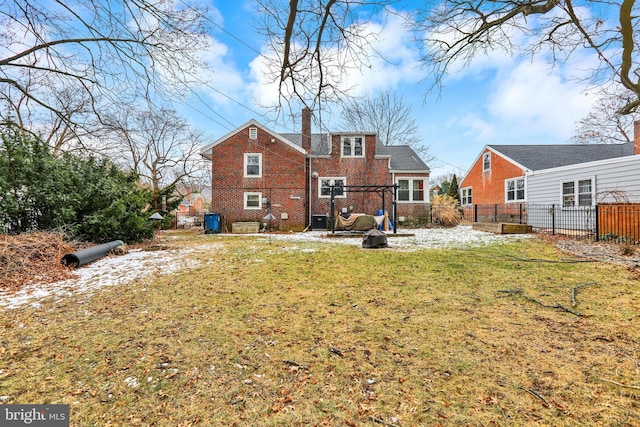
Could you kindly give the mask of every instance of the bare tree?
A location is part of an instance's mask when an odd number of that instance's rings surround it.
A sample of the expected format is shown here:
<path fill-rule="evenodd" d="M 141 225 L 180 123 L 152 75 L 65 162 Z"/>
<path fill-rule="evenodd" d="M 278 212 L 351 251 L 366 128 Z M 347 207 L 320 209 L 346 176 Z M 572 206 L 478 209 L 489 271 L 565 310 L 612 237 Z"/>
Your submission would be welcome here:
<path fill-rule="evenodd" d="M 402 97 L 393 92 L 387 91 L 380 91 L 375 95 L 364 99 L 348 98 L 342 102 L 341 125 L 346 129 L 350 129 L 376 132 L 379 140 L 384 145 L 407 145 L 412 147 L 424 160 L 428 160 L 428 153 L 429 147 L 424 145 L 419 135 L 418 128 L 410 105 L 405 104 Z"/>
<path fill-rule="evenodd" d="M 202 133 L 190 129 L 188 125 L 174 110 L 166 109 L 141 111 L 129 108 L 113 116 L 108 124 L 112 134 L 112 141 L 109 145 L 118 151 L 110 156 L 120 162 L 120 166 L 128 168 L 137 172 L 141 179 L 152 187 L 155 192 L 186 180 L 202 180 L 202 175 L 206 176 L 208 168 L 199 153 L 204 141 Z"/>
<path fill-rule="evenodd" d="M 640 119 L 640 113 L 637 112 L 625 115 L 616 114 L 620 109 L 629 104 L 636 95 L 618 86 L 611 91 L 603 92 L 589 114 L 577 122 L 572 140 L 577 143 L 594 143 L 598 144 L 625 143 L 633 141 L 633 125 L 634 121 Z"/>
<path fill-rule="evenodd" d="M 261 30 L 267 38 L 271 56 L 265 57 L 270 74 L 278 85 L 281 105 L 295 99 L 313 110 L 317 103 L 342 97 L 347 89 L 340 88 L 347 70 L 353 68 L 369 67 L 368 58 L 366 53 L 375 36 L 367 31 L 365 13 L 373 15 L 393 0 L 370 1 L 332 0 L 258 0 Z"/>
<path fill-rule="evenodd" d="M 415 19 L 411 24 L 417 36 L 417 40 L 426 50 L 421 60 L 427 78 L 433 78 L 436 86 L 440 85 L 445 75 L 461 66 L 467 65 L 476 57 L 498 49 L 514 53 L 536 54 L 550 52 L 552 64 L 564 61 L 583 46 L 597 53 L 600 65 L 589 72 L 589 80 L 593 83 L 615 82 L 634 94 L 634 98 L 617 110 L 620 115 L 630 114 L 640 107 L 640 22 L 640 8 L 634 0 L 596 0 L 588 3 L 588 9 L 582 5 L 574 5 L 573 0 L 446 0 L 434 5 L 429 3 L 421 10 L 416 10 Z M 280 0 L 262 0 L 263 9 L 269 13 L 263 24 L 272 46 L 278 53 L 278 68 L 275 77 L 279 83 L 282 96 L 286 96 L 284 89 L 292 88 L 294 94 L 303 99 L 301 88 L 312 90 L 315 99 L 331 95 L 335 88 L 327 80 L 356 57 L 361 65 L 367 65 L 366 48 L 373 35 L 358 31 L 356 12 L 375 12 L 389 5 L 391 1 L 313 0 L 290 0 L 287 6 Z M 346 58 L 347 62 L 335 61 L 335 57 Z M 516 40 L 526 40 L 522 48 Z M 346 52 L 342 57 L 337 52 Z M 281 43 L 282 49 L 275 49 Z"/>
<path fill-rule="evenodd" d="M 424 13 L 416 27 L 417 31 L 427 35 L 421 38 L 428 50 L 422 59 L 423 66 L 439 81 L 451 69 L 470 62 L 475 57 L 497 49 L 502 49 L 512 53 L 524 53 L 533 55 L 542 52 L 550 52 L 553 63 L 567 60 L 578 48 L 585 47 L 594 51 L 600 62 L 598 67 L 590 71 L 589 81 L 597 84 L 606 81 L 615 81 L 635 96 L 617 110 L 619 114 L 630 114 L 640 106 L 640 64 L 638 60 L 638 32 L 640 11 L 633 0 L 607 1 L 592 1 L 588 11 L 570 0 L 503 0 L 488 2 L 480 0 L 447 0 L 446 2 Z M 523 48 L 516 41 L 521 35 L 527 41 Z"/>
<path fill-rule="evenodd" d="M 5 0 L 0 8 L 0 71 L 0 113 L 7 118 L 19 115 L 24 126 L 42 119 L 43 112 L 55 115 L 59 122 L 55 127 L 53 146 L 59 146 L 77 130 L 79 112 L 91 113 L 99 117 L 105 106 L 117 103 L 129 103 L 138 98 L 153 99 L 171 84 L 185 83 L 193 67 L 197 64 L 195 53 L 202 48 L 204 41 L 200 13 L 191 7 L 176 7 L 180 2 L 141 0 L 125 0 L 117 2 L 106 0 L 62 0 L 51 2 L 28 0 Z M 65 93 L 74 93 L 72 104 Z"/>

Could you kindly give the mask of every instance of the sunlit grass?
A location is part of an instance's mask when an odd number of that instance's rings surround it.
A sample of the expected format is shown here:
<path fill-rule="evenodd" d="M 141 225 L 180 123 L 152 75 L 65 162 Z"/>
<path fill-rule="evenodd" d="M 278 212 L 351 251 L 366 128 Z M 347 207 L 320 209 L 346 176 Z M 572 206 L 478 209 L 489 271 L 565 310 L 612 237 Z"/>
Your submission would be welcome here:
<path fill-rule="evenodd" d="M 536 240 L 465 250 L 427 250 L 408 252 L 363 249 L 327 243 L 277 242 L 271 245 L 263 239 L 180 235 L 170 245 L 200 244 L 214 240 L 225 245 L 213 254 L 191 254 L 202 261 L 196 269 L 107 289 L 94 294 L 31 308 L 3 311 L 0 345 L 0 391 L 5 403 L 70 403 L 72 425 L 240 425 L 247 426 L 340 425 L 560 425 L 635 425 L 639 423 L 640 306 L 637 283 L 625 269 L 604 264 L 572 262 L 550 245 Z"/>

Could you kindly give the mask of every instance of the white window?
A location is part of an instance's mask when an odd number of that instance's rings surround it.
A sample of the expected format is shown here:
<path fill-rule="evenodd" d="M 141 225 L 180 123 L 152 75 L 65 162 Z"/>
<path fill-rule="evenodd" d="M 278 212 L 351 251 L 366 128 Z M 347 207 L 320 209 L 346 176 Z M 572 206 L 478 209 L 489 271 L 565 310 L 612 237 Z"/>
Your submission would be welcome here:
<path fill-rule="evenodd" d="M 472 187 L 466 187 L 468 188 L 463 188 L 461 191 L 462 198 L 461 199 L 461 204 L 464 205 L 471 205 L 472 203 Z"/>
<path fill-rule="evenodd" d="M 244 177 L 250 177 L 248 178 L 258 177 L 262 177 L 262 153 L 244 153 Z"/>
<path fill-rule="evenodd" d="M 593 203 L 593 179 L 581 179 L 583 180 L 567 181 L 562 183 L 562 203 L 564 207 L 581 206 L 591 206 Z"/>
<path fill-rule="evenodd" d="M 249 210 L 258 210 L 262 209 L 262 193 L 256 192 L 258 193 L 252 192 L 244 192 L 244 209 Z"/>
<path fill-rule="evenodd" d="M 403 178 L 397 180 L 398 188 L 397 196 L 397 200 L 403 202 L 425 202 L 425 180 L 421 178 Z"/>
<path fill-rule="evenodd" d="M 342 157 L 364 157 L 364 140 L 365 140 L 363 136 L 344 136 L 342 139 Z"/>
<path fill-rule="evenodd" d="M 343 198 L 346 197 L 346 192 L 342 187 L 346 185 L 346 177 L 324 177 L 318 179 L 319 184 L 319 198 L 331 197 L 331 185 L 335 186 L 334 196 Z"/>
<path fill-rule="evenodd" d="M 518 179 L 506 180 L 505 183 L 505 194 L 506 202 L 510 202 L 525 201 L 525 182 L 524 178 L 516 178 Z"/>
<path fill-rule="evenodd" d="M 487 152 L 483 154 L 483 171 L 487 171 L 491 169 L 491 153 L 489 152 Z"/>
<path fill-rule="evenodd" d="M 250 128 L 249 129 L 249 138 L 252 139 L 257 139 L 257 128 L 253 127 L 252 127 Z"/>

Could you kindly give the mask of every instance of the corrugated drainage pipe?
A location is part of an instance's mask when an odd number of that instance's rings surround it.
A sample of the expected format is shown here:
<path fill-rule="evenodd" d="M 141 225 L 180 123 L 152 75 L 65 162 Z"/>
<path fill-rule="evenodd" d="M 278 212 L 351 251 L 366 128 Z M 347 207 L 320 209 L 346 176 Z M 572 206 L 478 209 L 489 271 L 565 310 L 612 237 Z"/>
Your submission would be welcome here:
<path fill-rule="evenodd" d="M 98 245 L 71 253 L 63 256 L 61 263 L 66 266 L 75 267 L 76 268 L 89 263 L 105 256 L 112 250 L 124 244 L 121 240 L 114 241 Z"/>

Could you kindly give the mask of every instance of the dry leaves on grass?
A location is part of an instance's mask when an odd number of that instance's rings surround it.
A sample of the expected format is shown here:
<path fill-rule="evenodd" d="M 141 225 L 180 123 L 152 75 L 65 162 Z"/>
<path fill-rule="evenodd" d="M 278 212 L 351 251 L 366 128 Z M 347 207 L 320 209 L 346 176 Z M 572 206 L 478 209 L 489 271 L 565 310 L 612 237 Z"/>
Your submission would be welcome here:
<path fill-rule="evenodd" d="M 60 260 L 66 254 L 73 251 L 72 247 L 64 242 L 61 234 L 54 233 L 35 232 L 37 233 L 27 233 L 16 236 L 0 235 L 0 290 L 17 291 L 25 284 L 37 280 L 43 283 L 52 283 L 74 277 L 72 270 L 61 265 Z"/>

